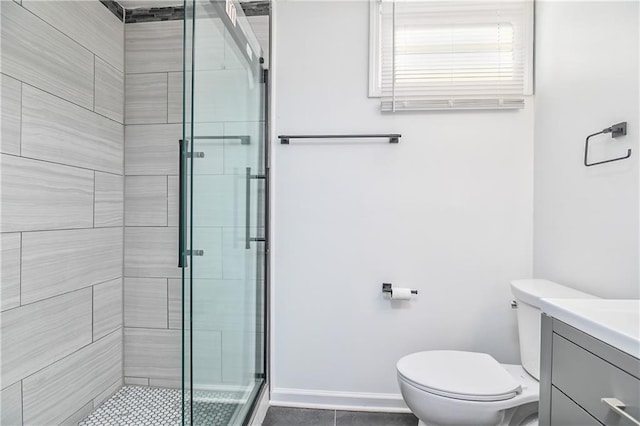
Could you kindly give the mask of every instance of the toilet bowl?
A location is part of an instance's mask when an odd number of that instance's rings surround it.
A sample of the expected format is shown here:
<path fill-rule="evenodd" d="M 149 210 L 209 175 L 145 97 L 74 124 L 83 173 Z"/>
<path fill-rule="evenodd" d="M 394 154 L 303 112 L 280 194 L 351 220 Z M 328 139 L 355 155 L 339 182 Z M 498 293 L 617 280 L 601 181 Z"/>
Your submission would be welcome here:
<path fill-rule="evenodd" d="M 398 378 L 402 396 L 409 407 L 421 421 L 421 425 L 435 426 L 452 425 L 460 426 L 465 425 L 483 426 L 509 425 L 518 407 L 522 407 L 533 402 L 534 407 L 528 407 L 530 416 L 519 416 L 523 420 L 537 413 L 538 389 L 538 382 L 519 365 L 500 364 L 487 354 L 455 351 L 429 351 L 411 354 L 398 361 Z"/>
<path fill-rule="evenodd" d="M 545 280 L 519 280 L 511 282 L 511 288 L 516 300 L 522 365 L 502 364 L 486 353 L 445 350 L 424 351 L 407 355 L 397 362 L 397 376 L 403 400 L 420 421 L 419 426 L 530 426 L 537 425 L 537 408 L 539 397 L 540 299 L 544 297 L 565 298 L 596 298 L 591 295 Z"/>

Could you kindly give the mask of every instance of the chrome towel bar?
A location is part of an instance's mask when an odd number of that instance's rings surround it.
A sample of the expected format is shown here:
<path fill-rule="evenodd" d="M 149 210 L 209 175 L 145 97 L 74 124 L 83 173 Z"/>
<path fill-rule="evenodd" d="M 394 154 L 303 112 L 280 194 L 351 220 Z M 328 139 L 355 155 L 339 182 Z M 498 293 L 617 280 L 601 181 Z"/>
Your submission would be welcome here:
<path fill-rule="evenodd" d="M 356 134 L 344 135 L 337 134 L 339 135 L 281 135 L 277 137 L 280 139 L 281 144 L 289 144 L 291 139 L 353 139 L 376 138 L 388 138 L 390 143 L 395 144 L 399 143 L 399 140 L 402 134 Z"/>

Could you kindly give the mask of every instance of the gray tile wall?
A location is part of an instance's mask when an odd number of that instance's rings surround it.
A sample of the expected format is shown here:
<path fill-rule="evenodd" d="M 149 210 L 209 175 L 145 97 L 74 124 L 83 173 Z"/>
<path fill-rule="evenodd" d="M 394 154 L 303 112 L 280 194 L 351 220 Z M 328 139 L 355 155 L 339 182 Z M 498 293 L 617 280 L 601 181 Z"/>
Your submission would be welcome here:
<path fill-rule="evenodd" d="M 124 372 L 126 384 L 179 387 L 181 383 L 181 355 L 182 347 L 181 330 L 177 327 L 169 327 L 169 280 L 180 282 L 181 272 L 177 265 L 177 208 L 178 142 L 182 133 L 182 20 L 125 24 L 126 63 L 125 140 L 125 185 L 124 340 Z M 172 308 L 172 316 L 181 316 L 181 304 L 179 299 Z"/>
<path fill-rule="evenodd" d="M 170 71 L 181 72 L 183 68 L 183 58 L 182 54 L 183 42 L 183 21 L 169 21 L 142 23 L 134 23 L 126 25 L 125 51 L 126 61 L 126 70 L 128 74 L 168 72 Z"/>
<path fill-rule="evenodd" d="M 2 257 L 0 287 L 0 356 L 2 360 L 0 383 L 1 414 L 0 425 L 74 424 L 121 386 L 123 381 L 123 310 L 124 64 L 124 24 L 97 0 L 56 2 L 25 0 L 21 2 L 2 2 L 0 81 L 2 129 L 0 143 L 1 192 L 0 249 Z"/>

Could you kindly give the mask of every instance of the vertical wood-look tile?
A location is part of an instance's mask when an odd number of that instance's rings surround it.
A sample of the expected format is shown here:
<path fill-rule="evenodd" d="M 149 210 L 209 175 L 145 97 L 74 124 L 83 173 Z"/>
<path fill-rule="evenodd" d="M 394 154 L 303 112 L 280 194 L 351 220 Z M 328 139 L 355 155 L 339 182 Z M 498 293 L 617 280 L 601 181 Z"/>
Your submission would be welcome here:
<path fill-rule="evenodd" d="M 197 173 L 203 175 L 224 174 L 224 163 L 226 156 L 225 152 L 227 143 L 234 143 L 240 145 L 240 140 L 208 139 L 197 139 L 195 142 L 194 151 L 204 153 L 204 158 L 196 158 Z M 196 123 L 194 126 L 194 135 L 203 138 L 216 137 L 225 136 L 224 127 L 223 123 Z M 242 145 L 247 153 L 254 150 L 247 150 L 248 146 Z M 243 173 L 246 169 L 247 161 L 242 169 Z"/>
<path fill-rule="evenodd" d="M 0 425 L 22 425 L 22 393 L 21 382 L 19 381 L 11 385 L 0 391 L 0 407 L 2 408 L 0 411 Z M 6 384 L 2 383 L 4 387 Z"/>
<path fill-rule="evenodd" d="M 131 377 L 124 377 L 124 381 L 125 385 L 144 386 L 149 386 L 149 379 L 147 378 Z"/>
<path fill-rule="evenodd" d="M 181 388 L 183 383 L 181 379 L 175 379 L 177 378 L 172 379 L 158 378 L 149 378 L 149 386 L 154 387 L 168 388 L 173 389 L 177 389 Z"/>
<path fill-rule="evenodd" d="M 95 111 L 120 123 L 124 123 L 124 104 L 125 100 L 124 95 L 124 74 L 98 57 L 95 58 Z"/>
<path fill-rule="evenodd" d="M 119 174 L 123 173 L 123 160 L 124 130 L 121 124 L 30 86 L 24 86 L 23 91 L 22 142 L 22 156 Z"/>
<path fill-rule="evenodd" d="M 20 305 L 20 263 L 21 237 L 20 233 L 4 233 L 0 235 L 0 258 L 1 262 L 0 277 L 0 312 Z"/>
<path fill-rule="evenodd" d="M 93 286 L 93 340 L 95 341 L 114 331 L 123 326 L 123 290 L 122 277 L 114 280 Z"/>
<path fill-rule="evenodd" d="M 194 122 L 226 122 L 235 121 L 239 122 L 256 121 L 261 120 L 261 102 L 259 94 L 262 87 L 258 84 L 251 86 L 247 83 L 247 74 L 236 69 L 225 69 L 227 70 L 203 71 L 196 73 L 195 79 L 194 104 L 200 106 L 194 110 Z"/>
<path fill-rule="evenodd" d="M 125 79 L 126 83 L 125 96 L 125 120 L 126 124 L 152 124 L 167 123 L 167 73 L 153 73 L 151 74 L 128 74 Z"/>
<path fill-rule="evenodd" d="M 245 68 L 246 60 L 242 51 L 234 46 L 235 42 L 230 32 L 226 31 L 224 35 L 226 41 L 224 44 L 224 66 L 222 69 L 239 71 Z M 211 67 L 206 69 L 212 69 Z"/>
<path fill-rule="evenodd" d="M 122 228 L 97 228 L 92 229 L 53 231 L 23 233 L 22 250 L 22 276 L 21 295 L 23 304 L 32 302 L 59 294 L 117 278 L 122 275 Z"/>
<path fill-rule="evenodd" d="M 248 291 L 244 280 L 220 280 L 194 279 L 191 284 L 194 297 L 193 298 L 191 315 L 198 320 L 193 323 L 194 329 L 211 330 L 209 331 L 222 330 L 245 332 L 253 332 L 257 330 L 256 315 L 257 317 L 255 290 Z M 179 301 L 178 284 L 177 279 L 170 288 L 174 309 L 170 309 L 172 328 L 179 328 L 180 314 L 177 309 Z M 206 321 L 199 321 L 206 317 Z"/>
<path fill-rule="evenodd" d="M 59 426 L 77 426 L 79 422 L 88 416 L 94 409 L 93 400 L 90 400 L 82 407 L 66 419 L 61 422 Z"/>
<path fill-rule="evenodd" d="M 125 348 L 124 357 L 124 375 L 128 377 L 140 377 L 174 379 L 180 380 L 182 374 L 181 364 L 182 356 L 182 332 L 178 330 L 167 330 L 131 328 L 125 328 L 124 341 Z"/>
<path fill-rule="evenodd" d="M 178 235 L 177 228 L 171 227 L 126 227 L 125 232 L 125 260 L 124 268 L 126 277 L 177 278 L 181 276 L 181 271 L 177 266 L 177 253 Z"/>
<path fill-rule="evenodd" d="M 168 123 L 182 123 L 183 117 L 183 72 L 170 72 L 168 75 Z"/>
<path fill-rule="evenodd" d="M 123 191 L 124 177 L 120 175 L 116 175 L 99 172 L 95 172 L 95 186 L 94 227 L 104 227 L 123 226 L 124 218 L 124 200 Z"/>
<path fill-rule="evenodd" d="M 246 228 L 236 227 L 227 227 L 222 229 L 222 257 L 223 279 L 245 279 L 249 280 L 256 278 L 256 257 L 248 255 L 249 251 L 245 249 L 246 233 L 245 235 Z M 251 228 L 250 235 L 258 235 L 258 228 Z"/>
<path fill-rule="evenodd" d="M 2 232 L 56 229 L 80 228 L 93 226 L 93 172 L 86 170 L 2 154 L 0 155 L 1 173 L 0 188 L 3 213 L 0 219 L 0 228 Z"/>
<path fill-rule="evenodd" d="M 193 334 L 193 341 L 198 343 L 191 348 L 193 359 L 193 364 L 197 370 L 198 377 L 193 379 L 203 383 L 219 383 L 223 380 L 222 373 L 222 340 L 220 331 L 202 330 L 193 329 L 189 331 Z M 249 357 L 251 352 L 249 349 L 244 356 Z M 248 381 L 243 382 L 248 384 Z"/>
<path fill-rule="evenodd" d="M 0 37 L 2 41 L 2 63 L 0 69 L 3 73 L 89 109 L 93 108 L 93 79 L 94 65 L 93 54 L 33 14 L 14 2 L 2 2 L 2 25 Z"/>
<path fill-rule="evenodd" d="M 94 407 L 97 408 L 104 402 L 116 393 L 124 384 L 123 378 L 119 377 L 117 380 L 94 398 L 93 403 Z"/>
<path fill-rule="evenodd" d="M 182 71 L 183 65 L 182 51 L 183 43 L 183 21 L 170 21 L 139 23 L 126 24 L 125 29 L 125 57 L 127 73 L 142 73 L 155 72 Z"/>
<path fill-rule="evenodd" d="M 166 124 L 164 125 L 128 125 L 125 129 L 125 156 L 126 160 L 125 169 L 125 175 L 177 175 L 179 160 L 179 140 L 182 136 L 182 126 L 178 124 Z"/>
<path fill-rule="evenodd" d="M 198 59 L 195 64 L 196 70 L 224 69 L 226 67 L 230 67 L 236 64 L 231 61 L 227 61 L 225 57 L 225 51 L 230 49 L 240 50 L 235 47 L 235 42 L 225 27 L 225 24 L 222 19 L 211 19 L 216 13 L 210 3 L 202 2 L 196 2 L 194 7 L 195 11 L 196 20 L 200 19 L 208 24 L 199 26 L 195 29 L 198 45 L 203 45 L 208 47 L 205 49 L 201 49 L 198 54 Z M 242 68 L 245 61 L 242 55 L 242 51 L 239 51 L 240 59 L 237 64 L 236 68 Z"/>
<path fill-rule="evenodd" d="M 178 176 L 168 176 L 167 179 L 168 179 L 167 192 L 168 193 L 167 200 L 167 226 L 179 226 L 179 210 L 178 212 L 179 204 L 179 182 Z"/>
<path fill-rule="evenodd" d="M 127 176 L 125 179 L 125 226 L 167 226 L 167 176 Z"/>
<path fill-rule="evenodd" d="M 0 74 L 0 95 L 2 98 L 0 108 L 0 119 L 2 124 L 0 128 L 0 152 L 15 155 L 20 155 L 20 136 L 21 114 L 21 82 L 3 74 Z"/>
<path fill-rule="evenodd" d="M 198 174 L 193 177 L 193 186 L 195 191 L 206 200 L 215 200 L 215 202 L 208 202 L 202 203 L 194 210 L 193 226 L 210 226 L 231 227 L 244 225 L 245 211 L 247 207 L 245 198 L 246 178 L 245 174 L 231 175 L 202 175 Z M 258 214 L 250 214 L 250 226 L 255 227 Z M 255 211 L 255 201 L 250 207 Z"/>
<path fill-rule="evenodd" d="M 125 327 L 168 328 L 168 320 L 167 280 L 162 278 L 125 278 L 124 291 L 125 296 L 124 319 Z"/>
<path fill-rule="evenodd" d="M 57 424 L 65 420 L 71 414 L 82 408 L 88 399 L 96 397 L 120 378 L 122 373 L 122 331 L 118 330 L 34 374 L 23 381 L 23 398 L 24 410 L 23 415 L 25 424 L 34 425 Z"/>
<path fill-rule="evenodd" d="M 97 1 L 70 0 L 61 1 L 23 0 L 23 6 L 57 29 L 71 38 L 87 49 L 105 60 L 120 71 L 124 71 L 124 24 L 103 5 Z"/>
<path fill-rule="evenodd" d="M 222 379 L 225 383 L 240 384 L 249 381 L 255 367 L 255 357 L 257 334 L 256 332 L 250 333 L 234 330 L 222 332 Z"/>
<path fill-rule="evenodd" d="M 223 245 L 222 228 L 212 227 L 194 227 L 192 243 L 193 248 L 197 250 L 204 250 L 204 256 L 194 256 L 192 262 L 193 274 L 194 278 L 218 279 L 223 277 Z"/>
<path fill-rule="evenodd" d="M 264 127 L 264 121 L 255 121 L 251 122 L 224 122 L 224 132 L 225 136 L 236 135 L 248 136 L 250 139 L 250 145 L 243 145 L 239 140 L 229 139 L 224 139 L 224 174 L 241 174 L 248 166 L 252 168 L 252 172 L 259 173 L 263 172 L 264 166 L 260 163 L 258 154 L 264 145 L 264 141 L 262 140 Z"/>
<path fill-rule="evenodd" d="M 182 279 L 168 279 L 168 318 L 169 328 L 174 329 L 182 329 Z"/>
<path fill-rule="evenodd" d="M 6 311 L 0 313 L 3 344 L 2 349 L 2 383 L 11 383 L 24 378 L 72 353 L 83 346 L 91 342 L 91 289 L 84 289 Z"/>

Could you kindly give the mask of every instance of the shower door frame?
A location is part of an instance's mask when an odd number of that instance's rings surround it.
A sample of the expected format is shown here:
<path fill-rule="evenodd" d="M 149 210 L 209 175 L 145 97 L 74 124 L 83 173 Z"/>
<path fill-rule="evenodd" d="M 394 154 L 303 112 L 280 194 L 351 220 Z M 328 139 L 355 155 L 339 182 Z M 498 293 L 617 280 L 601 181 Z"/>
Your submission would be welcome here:
<path fill-rule="evenodd" d="M 188 247 L 187 241 L 193 241 L 191 235 L 187 240 L 186 233 L 193 233 L 193 196 L 188 203 L 184 197 L 186 187 L 193 189 L 193 174 L 188 175 L 183 167 L 183 155 L 187 155 L 184 161 L 193 163 L 193 142 L 186 148 L 183 141 L 190 142 L 194 139 L 193 130 L 194 99 L 193 92 L 195 76 L 194 65 L 195 41 L 194 37 L 196 24 L 195 5 L 190 9 L 187 5 L 198 0 L 184 0 L 183 83 L 183 135 L 180 141 L 180 153 L 179 224 L 179 266 L 182 270 L 182 298 L 183 302 L 182 323 L 182 424 L 185 425 L 185 413 L 189 412 L 189 425 L 193 425 L 193 394 L 189 400 L 189 407 L 185 406 L 185 391 L 193 392 L 193 361 L 192 346 L 193 342 L 192 319 L 193 299 L 189 289 L 189 318 L 186 318 L 184 307 L 186 269 L 192 262 L 193 253 Z M 260 334 L 256 332 L 256 343 L 263 351 L 260 364 L 256 358 L 256 371 L 262 371 L 262 381 L 247 409 L 242 425 L 248 425 L 265 393 L 269 393 L 270 379 L 270 233 L 271 228 L 270 217 L 270 110 L 271 90 L 269 70 L 265 68 L 261 50 L 259 56 L 253 49 L 241 27 L 232 22 L 220 0 L 209 0 L 245 58 L 251 64 L 253 60 L 252 54 L 259 60 L 260 84 L 263 84 L 263 107 L 264 131 L 263 151 L 264 187 L 264 233 L 262 258 L 263 262 L 263 300 L 257 299 L 257 303 L 263 305 L 255 307 L 262 310 L 263 338 L 259 339 Z M 185 388 L 185 322 L 189 322 L 189 390 Z M 189 84 L 187 84 L 187 44 L 190 40 L 191 67 Z M 242 6 L 235 0 L 226 0 L 226 4 L 233 3 L 237 9 Z M 188 109 L 191 119 L 187 124 L 185 119 L 187 115 L 187 101 L 191 102 Z M 187 23 L 191 19 L 191 36 L 187 37 L 188 28 Z M 189 269 L 189 286 L 192 286 L 193 272 Z M 186 226 L 186 213 L 191 216 L 188 222 L 190 226 Z M 271 11 L 269 11 L 269 33 L 271 29 Z M 189 9 L 194 13 L 191 17 L 186 16 Z M 190 100 L 186 95 L 190 89 Z M 185 130 L 190 125 L 190 132 Z M 246 50 L 251 48 L 251 54 Z"/>

